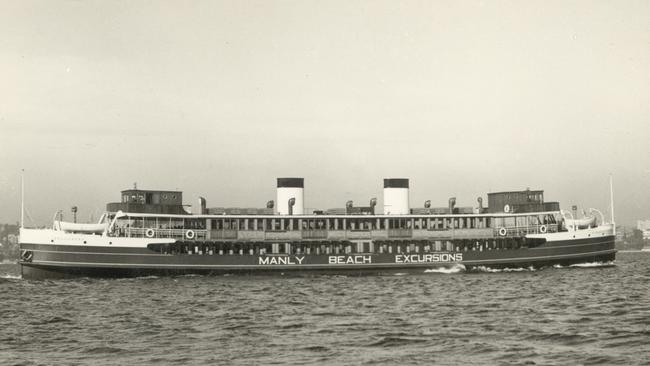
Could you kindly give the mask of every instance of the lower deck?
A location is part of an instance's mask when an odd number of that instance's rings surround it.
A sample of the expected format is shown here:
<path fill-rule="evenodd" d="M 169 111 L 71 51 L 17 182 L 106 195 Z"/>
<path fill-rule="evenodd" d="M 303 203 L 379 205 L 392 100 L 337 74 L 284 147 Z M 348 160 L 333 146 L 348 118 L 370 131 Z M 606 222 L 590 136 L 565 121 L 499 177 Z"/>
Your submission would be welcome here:
<path fill-rule="evenodd" d="M 159 274 L 214 273 L 337 273 L 381 273 L 389 271 L 408 271 L 423 272 L 427 269 L 460 265 L 467 267 L 522 267 L 613 260 L 615 255 L 614 236 L 596 237 L 548 242 L 532 245 L 528 242 L 509 243 L 456 241 L 445 247 L 437 247 L 434 242 L 374 242 L 368 246 L 345 243 L 271 243 L 270 253 L 265 251 L 265 246 L 246 243 L 252 247 L 246 248 L 243 243 L 179 242 L 163 244 L 151 244 L 145 247 L 95 246 L 21 243 L 24 278 L 38 277 L 45 274 L 86 275 L 113 276 Z M 282 246 L 287 252 L 275 252 Z"/>
<path fill-rule="evenodd" d="M 211 275 L 249 275 L 262 276 L 271 275 L 294 276 L 313 276 L 326 275 L 347 276 L 386 275 L 407 273 L 414 274 L 424 274 L 432 270 L 443 268 L 453 268 L 458 266 L 470 272 L 476 268 L 488 268 L 492 269 L 509 268 L 542 268 L 556 265 L 567 266 L 583 263 L 603 263 L 615 261 L 615 251 L 607 254 L 599 254 L 575 256 L 564 258 L 550 258 L 546 260 L 494 263 L 487 265 L 470 265 L 455 263 L 430 265 L 387 266 L 383 267 L 369 266 L 358 267 L 354 266 L 339 267 L 331 266 L 317 268 L 289 267 L 280 269 L 276 268 L 255 268 L 251 267 L 229 268 L 216 268 L 212 266 L 191 267 L 185 266 L 163 267 L 118 267 L 110 266 L 106 267 L 88 266 L 56 266 L 31 263 L 22 263 L 22 278 L 27 279 L 47 279 L 89 277 L 111 278 L 154 276 Z"/>

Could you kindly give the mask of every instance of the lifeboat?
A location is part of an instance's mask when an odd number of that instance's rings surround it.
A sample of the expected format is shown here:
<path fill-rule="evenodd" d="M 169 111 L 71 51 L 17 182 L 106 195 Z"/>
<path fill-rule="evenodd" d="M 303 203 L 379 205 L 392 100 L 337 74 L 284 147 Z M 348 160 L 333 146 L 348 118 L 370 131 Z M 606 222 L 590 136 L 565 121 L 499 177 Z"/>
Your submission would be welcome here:
<path fill-rule="evenodd" d="M 578 219 L 568 218 L 565 215 L 564 222 L 566 229 L 571 230 L 578 230 L 590 228 L 593 228 L 597 226 L 597 216 L 587 216 Z"/>
<path fill-rule="evenodd" d="M 53 225 L 55 230 L 70 232 L 85 233 L 95 233 L 100 234 L 104 232 L 107 227 L 107 223 L 88 224 L 90 223 L 79 223 L 59 221 L 54 221 Z"/>

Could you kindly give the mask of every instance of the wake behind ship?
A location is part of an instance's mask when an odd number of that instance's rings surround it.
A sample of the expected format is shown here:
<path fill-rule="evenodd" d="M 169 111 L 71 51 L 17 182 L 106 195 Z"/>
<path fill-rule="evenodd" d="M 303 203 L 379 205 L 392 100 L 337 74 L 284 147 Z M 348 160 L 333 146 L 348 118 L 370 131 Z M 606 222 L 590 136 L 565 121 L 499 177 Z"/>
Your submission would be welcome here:
<path fill-rule="evenodd" d="M 189 214 L 183 205 L 182 192 L 133 189 L 122 191 L 121 202 L 107 204 L 107 211 L 96 225 L 65 222 L 56 216 L 51 229 L 20 229 L 21 265 L 23 278 L 47 278 L 81 276 L 99 276 L 104 277 L 189 274 L 260 273 L 306 274 L 317 273 L 354 274 L 358 273 L 421 272 L 434 268 L 461 265 L 465 267 L 538 267 L 559 264 L 611 261 L 615 259 L 615 224 L 606 222 L 599 210 L 591 209 L 580 218 L 573 212 L 561 210 L 558 202 L 545 202 L 543 190 L 530 190 L 488 193 L 488 207 L 483 207 L 483 198 L 478 198 L 476 207 L 456 207 L 456 198 L 450 198 L 446 207 L 432 207 L 429 200 L 420 208 L 409 207 L 409 179 L 397 178 L 384 179 L 383 210 L 377 214 L 377 199 L 371 199 L 368 206 L 358 207 L 348 200 L 344 208 L 304 212 L 304 178 L 278 178 L 276 200 L 268 202 L 265 208 L 207 208 L 205 199 L 199 198 L 199 213 Z"/>

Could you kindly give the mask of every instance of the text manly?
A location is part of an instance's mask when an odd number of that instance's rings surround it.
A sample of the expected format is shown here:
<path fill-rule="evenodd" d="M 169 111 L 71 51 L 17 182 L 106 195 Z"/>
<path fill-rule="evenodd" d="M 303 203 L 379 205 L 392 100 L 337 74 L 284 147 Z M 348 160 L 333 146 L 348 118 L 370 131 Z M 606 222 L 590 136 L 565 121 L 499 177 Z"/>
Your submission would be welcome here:
<path fill-rule="evenodd" d="M 296 256 L 291 257 L 287 256 L 271 256 L 269 257 L 258 257 L 259 259 L 258 264 L 263 265 L 292 265 L 301 264 L 304 259 L 304 256 L 300 257 Z"/>

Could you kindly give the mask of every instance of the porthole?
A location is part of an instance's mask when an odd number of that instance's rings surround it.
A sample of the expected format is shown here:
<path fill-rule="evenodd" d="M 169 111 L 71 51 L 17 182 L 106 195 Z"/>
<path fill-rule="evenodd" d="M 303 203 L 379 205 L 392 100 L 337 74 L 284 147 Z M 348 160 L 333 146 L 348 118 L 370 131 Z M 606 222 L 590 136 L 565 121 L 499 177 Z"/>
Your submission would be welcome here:
<path fill-rule="evenodd" d="M 87 241 L 83 241 L 84 244 L 87 244 Z"/>

